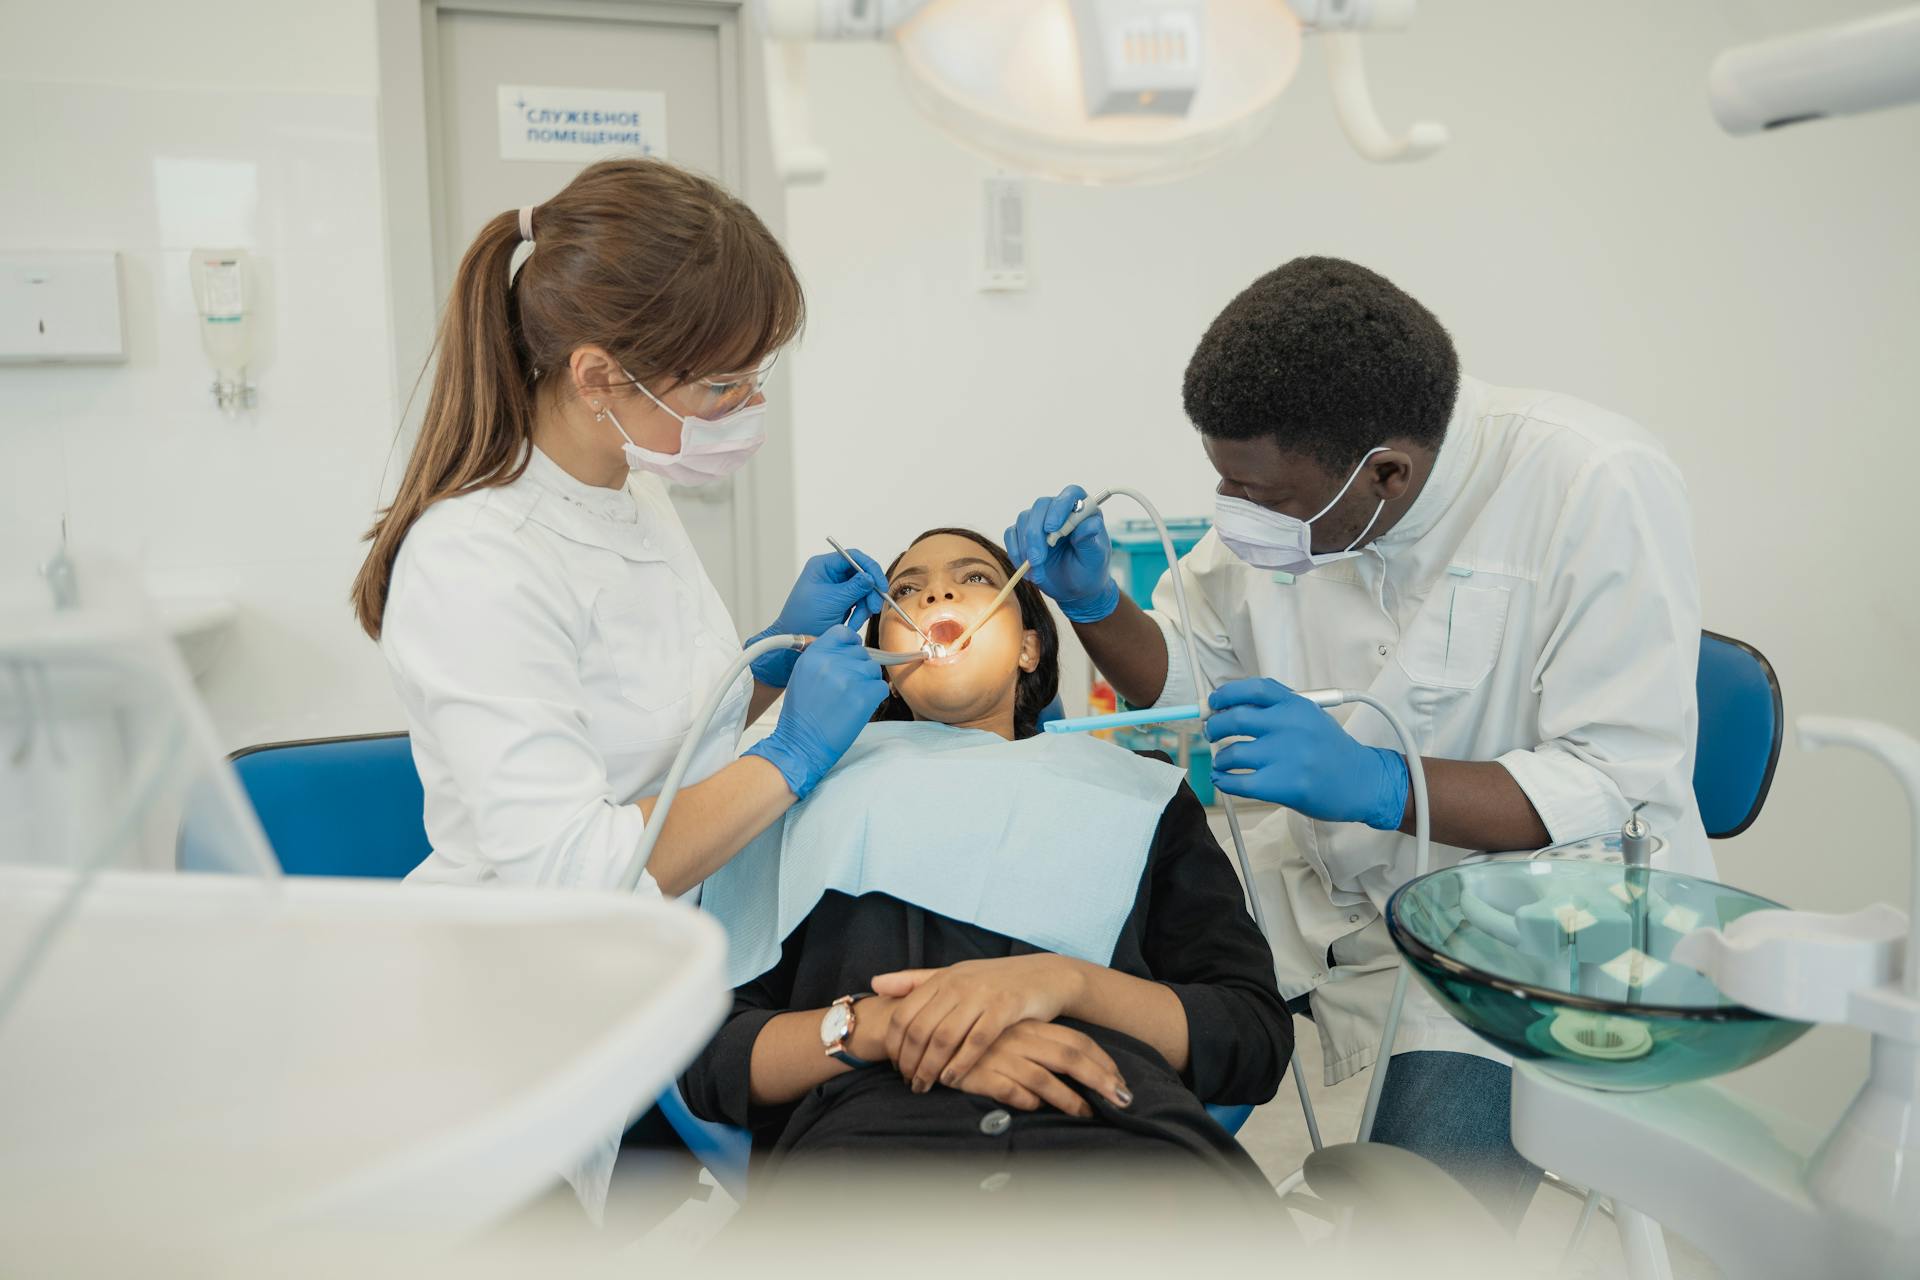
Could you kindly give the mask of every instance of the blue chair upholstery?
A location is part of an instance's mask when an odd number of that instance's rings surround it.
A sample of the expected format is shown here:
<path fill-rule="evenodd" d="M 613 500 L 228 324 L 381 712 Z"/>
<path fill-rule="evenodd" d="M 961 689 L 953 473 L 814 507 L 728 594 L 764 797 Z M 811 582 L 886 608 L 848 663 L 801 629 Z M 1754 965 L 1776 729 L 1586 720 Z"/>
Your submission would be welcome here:
<path fill-rule="evenodd" d="M 395 733 L 280 743 L 242 749 L 229 759 L 285 873 L 299 875 L 401 878 L 418 865 L 431 850 L 423 824 L 424 792 L 412 759 L 408 734 Z M 656 1104 L 685 1146 L 737 1200 L 745 1195 L 747 1132 L 701 1120 L 690 1113 L 675 1086 L 669 1086 Z M 218 870 L 200 857 L 190 815 L 179 840 L 179 864 L 182 870 Z"/>
<path fill-rule="evenodd" d="M 1707 835 L 1714 839 L 1726 839 L 1744 832 L 1757 817 L 1768 794 L 1781 749 L 1784 729 L 1783 702 L 1779 683 L 1767 658 L 1749 644 L 1712 632 L 1702 632 L 1697 681 L 1699 720 L 1693 786 Z"/>
<path fill-rule="evenodd" d="M 284 872 L 297 875 L 400 878 L 415 868 L 431 850 L 423 824 L 424 793 L 412 760 L 408 735 L 401 733 L 277 743 L 243 749 L 229 759 Z M 182 842 L 181 865 L 186 870 L 207 869 L 197 865 L 189 832 Z"/>

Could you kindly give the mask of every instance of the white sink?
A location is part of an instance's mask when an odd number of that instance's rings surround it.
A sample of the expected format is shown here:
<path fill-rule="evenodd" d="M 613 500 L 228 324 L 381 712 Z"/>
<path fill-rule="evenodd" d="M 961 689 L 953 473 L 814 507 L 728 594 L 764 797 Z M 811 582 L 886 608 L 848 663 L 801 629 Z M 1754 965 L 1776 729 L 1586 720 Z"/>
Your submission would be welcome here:
<path fill-rule="evenodd" d="M 725 1011 L 724 936 L 711 919 L 682 904 L 621 894 L 410 885 L 392 881 L 107 872 L 100 876 L 0 1024 L 0 1241 L 0 1252 L 60 1250 L 98 1233 L 207 1242 L 241 1232 L 295 1228 L 408 1230 L 451 1239 L 497 1219 L 548 1187 L 577 1158 L 645 1107 L 704 1043 Z M 58 871 L 0 867 L 0 977 L 68 882 Z"/>

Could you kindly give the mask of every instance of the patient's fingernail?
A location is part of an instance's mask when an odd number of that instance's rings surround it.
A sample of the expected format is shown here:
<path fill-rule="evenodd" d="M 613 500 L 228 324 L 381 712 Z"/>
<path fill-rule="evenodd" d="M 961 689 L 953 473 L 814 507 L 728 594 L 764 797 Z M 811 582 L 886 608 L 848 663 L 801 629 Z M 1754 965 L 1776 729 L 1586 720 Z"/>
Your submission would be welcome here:
<path fill-rule="evenodd" d="M 1134 1097 L 1124 1085 L 1115 1090 L 1115 1096 L 1120 1106 L 1125 1107 L 1130 1107 Z"/>
<path fill-rule="evenodd" d="M 950 1070 L 941 1075 L 941 1083 L 948 1087 L 954 1087 L 956 1080 L 956 1073 Z"/>

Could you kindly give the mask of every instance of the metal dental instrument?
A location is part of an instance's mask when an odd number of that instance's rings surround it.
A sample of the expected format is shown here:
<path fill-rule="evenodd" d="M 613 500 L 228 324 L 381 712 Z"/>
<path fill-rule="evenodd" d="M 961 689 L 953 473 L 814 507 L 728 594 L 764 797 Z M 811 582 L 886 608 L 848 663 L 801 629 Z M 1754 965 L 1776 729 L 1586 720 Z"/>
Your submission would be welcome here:
<path fill-rule="evenodd" d="M 928 652 L 933 652 L 938 646 L 888 592 L 881 592 L 887 603 L 909 627 L 921 637 L 923 645 Z M 826 539 L 834 550 L 843 556 L 856 571 L 865 576 L 867 571 L 838 543 L 829 535 Z"/>
<path fill-rule="evenodd" d="M 1621 831 L 1622 856 L 1625 867 L 1625 888 L 1629 896 L 1628 904 L 1632 948 L 1642 957 L 1648 956 L 1649 869 L 1653 843 L 1651 828 L 1640 815 L 1646 801 L 1634 807 Z"/>

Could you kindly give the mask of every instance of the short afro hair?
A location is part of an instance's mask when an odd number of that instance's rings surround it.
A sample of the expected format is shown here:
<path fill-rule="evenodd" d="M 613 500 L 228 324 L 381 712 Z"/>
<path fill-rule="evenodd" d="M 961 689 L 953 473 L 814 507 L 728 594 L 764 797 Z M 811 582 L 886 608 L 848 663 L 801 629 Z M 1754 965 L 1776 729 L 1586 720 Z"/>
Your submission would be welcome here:
<path fill-rule="evenodd" d="M 1444 438 L 1458 389 L 1458 358 L 1449 334 L 1429 310 L 1382 276 L 1347 260 L 1300 256 L 1261 277 L 1232 300 L 1208 328 L 1188 364 L 1183 385 L 1184 412 L 1203 435 L 1236 440 L 1270 437 L 1283 449 L 1305 455 L 1330 470 L 1349 469 L 1370 448 L 1400 437 L 1437 449 Z"/>

